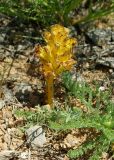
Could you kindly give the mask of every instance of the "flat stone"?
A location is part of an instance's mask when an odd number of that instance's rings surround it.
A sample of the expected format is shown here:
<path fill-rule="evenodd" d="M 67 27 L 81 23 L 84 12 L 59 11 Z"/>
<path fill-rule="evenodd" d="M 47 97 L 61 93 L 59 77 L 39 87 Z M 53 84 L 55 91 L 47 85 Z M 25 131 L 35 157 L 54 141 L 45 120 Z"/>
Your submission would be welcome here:
<path fill-rule="evenodd" d="M 34 149 L 39 147 L 43 147 L 44 143 L 46 143 L 46 139 L 45 134 L 41 126 L 36 125 L 34 126 L 33 126 L 26 130 L 27 144 L 34 148 Z"/>

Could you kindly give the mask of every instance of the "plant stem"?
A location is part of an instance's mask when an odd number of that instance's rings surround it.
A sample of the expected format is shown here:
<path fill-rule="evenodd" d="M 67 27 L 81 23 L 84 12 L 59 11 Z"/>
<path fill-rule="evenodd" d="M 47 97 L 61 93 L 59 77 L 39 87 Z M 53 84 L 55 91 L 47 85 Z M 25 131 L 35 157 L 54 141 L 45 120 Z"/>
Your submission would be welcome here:
<path fill-rule="evenodd" d="M 46 92 L 47 96 L 46 94 L 47 98 L 47 104 L 49 104 L 52 108 L 53 104 L 54 92 L 54 77 L 52 75 L 48 75 L 50 76 L 46 77 Z"/>

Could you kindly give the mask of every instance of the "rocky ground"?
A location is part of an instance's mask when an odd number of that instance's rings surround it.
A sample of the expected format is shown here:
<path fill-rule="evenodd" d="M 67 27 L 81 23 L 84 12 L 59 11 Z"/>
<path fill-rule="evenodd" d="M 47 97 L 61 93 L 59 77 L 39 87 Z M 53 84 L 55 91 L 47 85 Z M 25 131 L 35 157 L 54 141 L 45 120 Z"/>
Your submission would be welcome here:
<path fill-rule="evenodd" d="M 84 135 L 79 135 L 78 131 L 73 131 L 67 134 L 60 135 L 52 132 L 46 126 L 42 126 L 45 134 L 44 135 L 37 125 L 35 129 L 40 130 L 34 134 L 39 134 L 40 131 L 41 137 L 36 141 L 43 142 L 38 144 L 37 149 L 33 146 L 29 145 L 30 131 L 26 133 L 29 137 L 27 142 L 27 136 L 18 128 L 24 124 L 24 120 L 15 116 L 15 109 L 35 110 L 35 107 L 44 105 L 43 88 L 43 80 L 42 76 L 38 73 L 38 60 L 34 58 L 34 46 L 39 42 L 40 28 L 35 27 L 31 24 L 23 24 L 19 22 L 15 19 L 12 20 L 11 18 L 4 15 L 0 15 L 0 82 L 0 125 L 0 160 L 45 160 L 70 160 L 66 155 L 69 148 L 76 146 L 78 147 L 84 140 L 86 138 L 86 134 Z M 109 20 L 109 25 L 105 22 L 101 22 L 97 21 L 94 25 L 94 27 L 90 27 L 85 33 L 82 29 L 80 34 L 73 28 L 71 29 L 76 31 L 72 33 L 78 38 L 78 45 L 75 50 L 76 50 L 76 59 L 77 63 L 73 71 L 73 77 L 80 81 L 86 81 L 91 84 L 92 81 L 99 81 L 101 85 L 105 88 L 110 86 L 114 86 L 114 23 L 112 16 Z M 109 159 L 107 154 L 105 153 L 102 159 L 105 160 Z M 41 144 L 46 141 L 45 145 Z M 71 143 L 73 140 L 73 144 Z"/>

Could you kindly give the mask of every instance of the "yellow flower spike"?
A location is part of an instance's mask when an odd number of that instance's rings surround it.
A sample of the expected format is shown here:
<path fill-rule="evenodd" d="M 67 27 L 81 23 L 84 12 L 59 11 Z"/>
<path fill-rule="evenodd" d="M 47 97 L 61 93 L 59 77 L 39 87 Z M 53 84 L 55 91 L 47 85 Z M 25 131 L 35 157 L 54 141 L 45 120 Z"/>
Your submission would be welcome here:
<path fill-rule="evenodd" d="M 77 42 L 75 38 L 70 38 L 69 34 L 70 30 L 58 24 L 54 25 L 52 25 L 50 29 L 50 33 L 49 31 L 45 31 L 43 35 L 46 42 L 46 45 L 44 46 L 37 46 L 35 50 L 36 52 L 36 54 L 39 58 L 41 62 L 42 66 L 42 70 L 46 80 L 46 89 L 47 99 L 47 103 L 51 106 L 53 105 L 54 89 L 54 79 L 65 70 L 70 70 L 73 65 L 75 62 L 74 58 L 73 60 L 72 57 L 73 48 L 77 43 Z"/>

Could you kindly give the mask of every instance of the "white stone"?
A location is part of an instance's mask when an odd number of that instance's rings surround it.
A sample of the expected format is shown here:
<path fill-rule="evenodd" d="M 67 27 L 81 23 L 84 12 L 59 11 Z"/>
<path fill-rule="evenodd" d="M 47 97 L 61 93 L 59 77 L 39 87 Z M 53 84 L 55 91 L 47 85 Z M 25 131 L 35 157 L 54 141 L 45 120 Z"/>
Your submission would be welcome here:
<path fill-rule="evenodd" d="M 45 134 L 43 131 L 42 127 L 37 125 L 33 126 L 26 130 L 27 141 L 27 145 L 28 144 L 34 148 L 41 147 L 43 147 L 44 143 L 46 143 L 46 139 Z"/>
<path fill-rule="evenodd" d="M 14 151 L 12 150 L 5 150 L 1 152 L 0 153 L 0 160 L 8 160 L 14 157 L 16 156 L 14 155 L 18 154 Z"/>
<path fill-rule="evenodd" d="M 105 91 L 106 88 L 104 86 L 100 86 L 102 87 L 99 87 L 99 91 Z"/>

